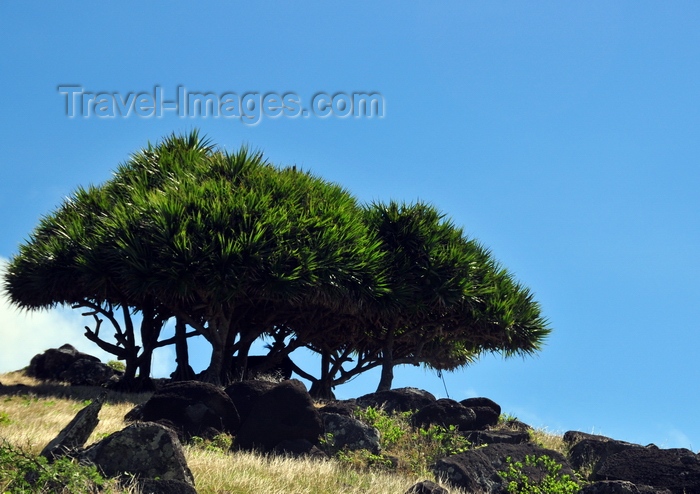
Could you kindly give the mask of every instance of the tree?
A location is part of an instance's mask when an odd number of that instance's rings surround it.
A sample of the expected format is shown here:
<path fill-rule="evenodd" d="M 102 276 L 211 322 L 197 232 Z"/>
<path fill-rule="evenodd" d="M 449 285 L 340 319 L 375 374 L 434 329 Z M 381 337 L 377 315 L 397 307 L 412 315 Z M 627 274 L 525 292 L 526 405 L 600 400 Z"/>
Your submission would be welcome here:
<path fill-rule="evenodd" d="M 90 187 L 86 189 L 80 188 L 53 213 L 44 217 L 27 242 L 20 246 L 19 254 L 11 259 L 5 278 L 5 288 L 12 302 L 25 309 L 39 309 L 62 305 L 85 311 L 84 315 L 94 318 L 95 328 L 86 327 L 86 336 L 103 350 L 126 362 L 125 382 L 132 382 L 138 372 L 144 377 L 149 377 L 152 354 L 155 348 L 171 343 L 158 340 L 162 327 L 171 314 L 152 298 L 130 299 L 122 289 L 114 283 L 112 273 L 115 267 L 108 254 L 109 243 L 101 223 L 119 199 L 102 188 Z M 100 335 L 101 325 L 106 318 L 115 330 L 113 341 Z M 140 332 L 142 346 L 137 345 L 133 316 L 136 312 L 141 315 Z"/>
<path fill-rule="evenodd" d="M 370 239 L 354 198 L 340 187 L 293 168 L 277 168 L 266 162 L 261 154 L 244 148 L 235 153 L 215 152 L 193 154 L 184 139 L 173 136 L 120 169 L 112 181 L 115 187 L 140 191 L 115 207 L 105 224 L 110 231 L 116 248 L 110 251 L 121 259 L 115 282 L 136 300 L 152 296 L 207 339 L 212 344 L 212 356 L 206 378 L 215 383 L 228 381 L 231 357 L 237 351 L 239 364 L 244 370 L 248 351 L 253 341 L 284 323 L 289 308 L 311 302 L 331 308 L 337 306 L 349 292 L 370 292 L 381 288 L 381 281 L 376 274 L 379 252 L 377 243 Z"/>
<path fill-rule="evenodd" d="M 381 376 L 377 391 L 391 389 L 394 366 L 405 364 L 423 364 L 438 370 L 452 370 L 471 363 L 484 351 L 499 352 L 506 356 L 523 355 L 536 352 L 549 332 L 546 322 L 541 316 L 539 307 L 527 289 L 513 281 L 512 276 L 498 265 L 487 250 L 475 241 L 466 238 L 463 232 L 434 207 L 423 203 L 401 204 L 393 202 L 368 204 L 364 209 L 364 219 L 370 230 L 379 240 L 383 254 L 383 269 L 387 290 L 376 294 L 357 314 L 321 314 L 320 320 L 311 320 L 319 311 L 306 311 L 305 326 L 326 325 L 330 332 L 317 331 L 311 334 L 307 347 L 322 355 L 321 379 L 314 380 L 309 374 L 302 374 L 314 382 L 312 389 L 318 397 L 331 397 L 331 388 L 367 370 L 381 366 Z M 341 339 L 329 337 L 335 334 L 343 334 Z"/>

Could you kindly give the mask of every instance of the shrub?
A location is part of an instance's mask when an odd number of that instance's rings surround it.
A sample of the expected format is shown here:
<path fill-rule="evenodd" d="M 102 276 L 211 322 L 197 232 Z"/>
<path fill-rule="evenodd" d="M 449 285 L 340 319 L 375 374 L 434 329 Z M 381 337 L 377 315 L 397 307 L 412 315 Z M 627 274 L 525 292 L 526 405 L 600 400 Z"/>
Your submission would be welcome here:
<path fill-rule="evenodd" d="M 120 372 L 124 372 L 126 368 L 125 363 L 117 360 L 109 360 L 106 365 L 113 369 L 114 370 Z"/>
<path fill-rule="evenodd" d="M 410 423 L 410 419 L 414 412 L 396 412 L 389 414 L 381 409 L 369 407 L 355 411 L 356 418 L 379 430 L 380 436 L 380 445 L 382 452 L 379 456 L 366 451 L 352 452 L 340 452 L 336 455 L 338 459 L 355 467 L 368 469 L 397 470 L 412 476 L 431 476 L 431 465 L 440 458 L 465 451 L 471 447 L 469 441 L 461 435 L 455 426 L 447 428 L 437 425 L 432 425 L 426 428 L 413 428 Z"/>
<path fill-rule="evenodd" d="M 527 455 L 524 464 L 521 462 L 515 462 L 508 456 L 507 461 L 508 469 L 498 473 L 508 482 L 506 489 L 509 494 L 574 494 L 578 492 L 580 487 L 576 481 L 572 480 L 570 476 L 565 474 L 561 474 L 562 465 L 558 463 L 547 455 L 543 455 L 539 457 L 532 455 Z M 523 470 L 526 467 L 535 467 L 540 468 L 546 471 L 546 476 L 539 482 L 533 483 Z"/>
<path fill-rule="evenodd" d="M 105 485 L 105 481 L 94 466 L 81 465 L 67 457 L 60 458 L 51 463 L 44 457 L 32 455 L 3 441 L 0 445 L 0 492 L 18 494 L 42 492 L 63 493 L 95 493 Z"/>

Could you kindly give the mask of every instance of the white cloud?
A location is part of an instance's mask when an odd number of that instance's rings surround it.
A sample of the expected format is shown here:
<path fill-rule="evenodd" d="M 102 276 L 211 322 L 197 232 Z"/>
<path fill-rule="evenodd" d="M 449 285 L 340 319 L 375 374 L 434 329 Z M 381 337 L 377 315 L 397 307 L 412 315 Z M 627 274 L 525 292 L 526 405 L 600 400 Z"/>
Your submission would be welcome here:
<path fill-rule="evenodd" d="M 61 308 L 39 311 L 22 311 L 11 305 L 8 297 L 4 290 L 0 289 L 0 373 L 12 371 L 26 367 L 33 356 L 49 348 L 55 348 L 67 343 L 72 345 L 81 351 L 95 356 L 105 362 L 115 357 L 101 350 L 84 336 L 84 326 L 92 322 L 84 317 L 77 311 Z M 4 280 L 4 273 L 8 260 L 0 257 L 0 280 Z"/>

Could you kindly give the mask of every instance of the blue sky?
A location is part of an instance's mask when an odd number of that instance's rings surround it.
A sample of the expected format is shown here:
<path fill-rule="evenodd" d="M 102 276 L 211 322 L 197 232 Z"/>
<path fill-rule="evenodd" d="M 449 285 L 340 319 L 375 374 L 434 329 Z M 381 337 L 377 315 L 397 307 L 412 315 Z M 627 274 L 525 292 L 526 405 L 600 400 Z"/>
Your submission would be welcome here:
<path fill-rule="evenodd" d="M 5 1 L 0 4 L 1 181 L 0 258 L 9 259 L 38 222 L 78 186 L 105 181 L 117 165 L 148 142 L 196 127 L 227 150 L 245 143 L 260 149 L 276 164 L 295 164 L 345 186 L 361 200 L 423 200 L 433 203 L 482 243 L 535 294 L 554 330 L 543 351 L 535 358 L 507 360 L 489 355 L 468 369 L 444 375 L 450 397 L 488 396 L 526 422 L 558 432 L 575 429 L 644 444 L 700 449 L 697 353 L 700 346 L 698 187 L 700 183 L 700 5 L 689 2 L 440 2 L 349 2 L 205 2 L 71 2 Z M 233 117 L 180 116 L 172 110 L 158 116 L 67 116 L 66 97 L 58 86 L 77 86 L 87 93 L 109 93 L 128 101 L 129 96 L 160 90 L 167 100 L 174 99 L 180 87 L 191 93 L 294 94 L 308 110 L 314 94 L 379 93 L 383 99 L 383 117 L 263 116 L 255 126 Z M 24 366 L 37 351 L 69 341 L 98 355 L 80 331 L 85 322 L 69 311 L 23 315 L 1 301 L 0 312 L 0 373 Z M 445 388 L 434 372 L 399 367 L 394 386 L 418 386 L 445 397 Z M 379 377 L 370 374 L 336 390 L 341 398 L 373 391 Z M 204 367 L 208 359 L 206 345 L 195 344 L 194 367 Z M 156 373 L 168 373 L 172 355 L 166 351 L 157 356 Z"/>

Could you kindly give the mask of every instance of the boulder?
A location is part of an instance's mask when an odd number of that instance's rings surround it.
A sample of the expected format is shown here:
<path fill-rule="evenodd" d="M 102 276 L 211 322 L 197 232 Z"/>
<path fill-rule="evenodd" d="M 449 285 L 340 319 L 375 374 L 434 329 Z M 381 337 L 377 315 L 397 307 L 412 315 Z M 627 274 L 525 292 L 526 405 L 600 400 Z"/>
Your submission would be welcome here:
<path fill-rule="evenodd" d="M 68 425 L 60 432 L 56 438 L 49 442 L 41 452 L 41 455 L 50 460 L 52 460 L 81 449 L 98 424 L 99 422 L 98 415 L 102 405 L 105 395 L 103 394 L 90 404 L 78 412 Z"/>
<path fill-rule="evenodd" d="M 246 420 L 256 400 L 266 392 L 274 387 L 275 383 L 269 381 L 259 380 L 247 380 L 233 383 L 225 389 L 225 393 L 230 397 L 240 416 L 241 423 Z"/>
<path fill-rule="evenodd" d="M 461 402 L 459 403 L 468 408 L 483 407 L 491 408 L 499 417 L 502 411 L 501 406 L 492 400 L 488 398 L 482 397 L 475 397 L 459 401 Z"/>
<path fill-rule="evenodd" d="M 426 481 L 419 482 L 415 484 L 406 491 L 405 494 L 449 494 L 448 490 L 429 480 L 424 480 Z"/>
<path fill-rule="evenodd" d="M 580 490 L 578 494 L 672 494 L 670 490 L 664 489 L 659 489 L 648 486 L 639 486 L 627 481 L 599 481 L 587 485 Z"/>
<path fill-rule="evenodd" d="M 194 486 L 194 479 L 187 465 L 181 444 L 173 431 L 158 424 L 145 422 L 132 424 L 121 431 L 114 433 L 87 449 L 81 454 L 80 459 L 95 464 L 103 474 L 109 477 L 121 476 L 126 473 L 142 478 L 180 481 Z"/>
<path fill-rule="evenodd" d="M 680 448 L 676 449 L 659 449 L 655 447 L 638 447 L 628 449 L 608 457 L 604 460 L 595 474 L 594 480 L 622 480 L 649 486 L 669 489 L 672 493 L 679 493 L 700 492 L 700 458 L 690 450 Z"/>
<path fill-rule="evenodd" d="M 574 478 L 574 473 L 564 456 L 555 451 L 542 448 L 530 443 L 514 445 L 510 444 L 494 444 L 437 460 L 433 471 L 438 478 L 442 478 L 456 486 L 461 487 L 468 492 L 476 492 L 486 494 L 500 494 L 505 492 L 505 481 L 498 472 L 505 471 L 508 467 L 507 458 L 511 458 L 513 462 L 525 462 L 525 456 L 532 455 L 538 458 L 545 455 L 562 465 L 561 474 L 566 474 Z M 541 481 L 547 473 L 544 469 L 537 467 L 524 467 L 523 471 L 533 483 Z"/>
<path fill-rule="evenodd" d="M 67 382 L 72 385 L 99 386 L 109 383 L 113 377 L 117 375 L 116 371 L 107 365 L 95 360 L 83 358 L 79 358 L 72 363 L 67 369 L 60 373 L 59 380 Z"/>
<path fill-rule="evenodd" d="M 312 399 L 301 381 L 293 379 L 278 384 L 258 398 L 246 420 L 242 423 L 234 442 L 235 447 L 248 450 L 256 449 L 268 452 L 273 450 L 281 441 L 290 440 L 305 439 L 312 443 L 317 443 L 323 429 L 323 423 L 319 412 L 315 407 Z"/>
<path fill-rule="evenodd" d="M 478 430 L 474 431 L 463 431 L 462 434 L 469 442 L 476 446 L 486 444 L 495 444 L 499 443 L 516 444 L 522 444 L 530 441 L 530 434 L 526 432 L 498 430 L 499 431 L 483 431 Z"/>
<path fill-rule="evenodd" d="M 590 477 L 592 480 L 596 478 L 596 474 L 602 463 L 610 456 L 632 448 L 643 448 L 639 445 L 615 440 L 605 436 L 588 434 L 577 431 L 569 431 L 564 434 L 564 442 L 568 444 L 569 448 L 568 458 L 573 468 L 590 472 Z"/>
<path fill-rule="evenodd" d="M 76 348 L 69 344 L 65 344 L 57 349 L 55 348 L 49 349 L 42 353 L 34 356 L 31 360 L 26 372 L 28 376 L 44 380 L 61 380 L 61 374 L 65 371 L 76 361 L 81 359 L 90 361 L 99 362 L 99 359 L 93 356 L 79 352 Z"/>
<path fill-rule="evenodd" d="M 380 436 L 378 430 L 354 418 L 332 413 L 323 413 L 322 415 L 325 433 L 330 444 L 330 449 L 335 452 L 341 450 L 367 450 L 376 455 L 380 454 Z"/>
<path fill-rule="evenodd" d="M 321 414 L 327 413 L 331 413 L 345 416 L 355 418 L 355 411 L 360 408 L 355 399 L 345 400 L 332 401 L 326 404 L 319 409 Z"/>
<path fill-rule="evenodd" d="M 147 402 L 126 414 L 125 420 L 137 420 L 153 422 L 166 422 L 173 425 L 183 438 L 188 439 L 193 436 L 209 437 L 213 434 L 220 432 L 235 434 L 240 424 L 240 420 L 237 410 L 228 395 L 221 389 L 211 384 L 197 381 L 182 381 L 168 384 L 164 386 L 153 395 Z"/>
<path fill-rule="evenodd" d="M 422 408 L 410 418 L 414 426 L 426 428 L 432 425 L 439 425 L 448 428 L 453 425 L 462 431 L 475 429 L 476 421 L 476 415 L 473 410 L 462 405 L 457 401 L 449 399 L 440 399 Z"/>
<path fill-rule="evenodd" d="M 156 479 L 144 479 L 138 482 L 139 492 L 142 494 L 197 494 L 196 489 L 190 484 L 184 481 Z"/>
<path fill-rule="evenodd" d="M 376 408 L 383 408 L 387 413 L 398 412 L 416 411 L 436 401 L 435 396 L 428 392 L 420 389 L 409 387 L 390 390 L 372 393 L 359 397 L 356 401 L 359 406 L 363 408 L 373 407 Z"/>

